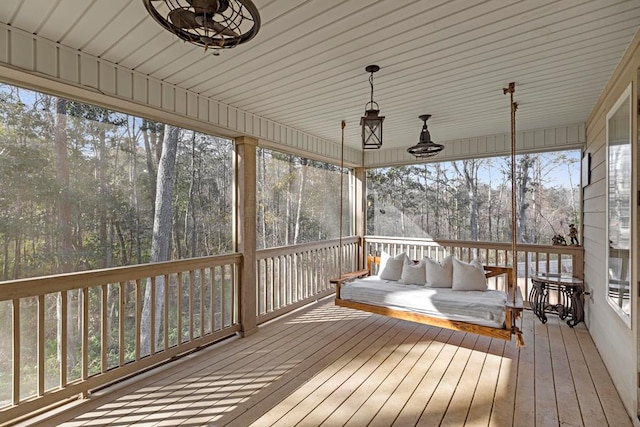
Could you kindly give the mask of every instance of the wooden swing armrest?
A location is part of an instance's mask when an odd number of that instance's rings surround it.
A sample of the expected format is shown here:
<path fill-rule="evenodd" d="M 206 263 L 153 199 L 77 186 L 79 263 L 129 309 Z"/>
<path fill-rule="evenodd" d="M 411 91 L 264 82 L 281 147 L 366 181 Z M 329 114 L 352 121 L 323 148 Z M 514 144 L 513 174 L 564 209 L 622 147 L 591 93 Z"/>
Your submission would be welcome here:
<path fill-rule="evenodd" d="M 367 269 L 362 269 L 364 270 L 360 270 L 353 272 L 345 273 L 343 274 L 339 277 L 330 279 L 330 283 L 335 284 L 341 284 L 348 281 L 358 278 L 360 278 L 365 277 L 369 275 L 369 270 Z"/>
<path fill-rule="evenodd" d="M 513 287 L 509 292 L 507 296 L 507 301 L 505 307 L 513 312 L 518 312 L 518 313 L 522 311 L 524 306 L 522 293 L 519 287 Z"/>

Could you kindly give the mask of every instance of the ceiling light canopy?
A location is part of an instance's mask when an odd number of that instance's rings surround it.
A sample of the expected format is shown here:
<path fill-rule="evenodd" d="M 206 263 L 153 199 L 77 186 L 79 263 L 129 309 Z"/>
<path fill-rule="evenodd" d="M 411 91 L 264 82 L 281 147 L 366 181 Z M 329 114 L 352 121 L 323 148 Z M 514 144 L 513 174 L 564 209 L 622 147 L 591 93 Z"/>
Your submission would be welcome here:
<path fill-rule="evenodd" d="M 431 139 L 430 133 L 428 130 L 427 121 L 432 115 L 427 114 L 419 116 L 419 119 L 423 121 L 423 127 L 420 135 L 418 144 L 414 145 L 406 150 L 417 158 L 427 158 L 435 156 L 444 149 L 444 145 L 435 143 Z"/>
<path fill-rule="evenodd" d="M 384 120 L 385 116 L 379 116 L 379 106 L 373 99 L 373 74 L 378 71 L 379 71 L 380 67 L 376 65 L 368 65 L 365 69 L 370 75 L 369 80 L 371 88 L 371 98 L 365 107 L 365 115 L 361 117 L 362 137 L 362 149 L 379 149 L 382 145 L 382 124 Z"/>
<path fill-rule="evenodd" d="M 251 0 L 143 0 L 144 5 L 151 16 L 163 27 L 183 40 L 205 48 L 205 52 L 211 47 L 216 55 L 221 49 L 228 49 L 251 40 L 258 32 L 260 28 L 260 17 L 257 9 Z"/>

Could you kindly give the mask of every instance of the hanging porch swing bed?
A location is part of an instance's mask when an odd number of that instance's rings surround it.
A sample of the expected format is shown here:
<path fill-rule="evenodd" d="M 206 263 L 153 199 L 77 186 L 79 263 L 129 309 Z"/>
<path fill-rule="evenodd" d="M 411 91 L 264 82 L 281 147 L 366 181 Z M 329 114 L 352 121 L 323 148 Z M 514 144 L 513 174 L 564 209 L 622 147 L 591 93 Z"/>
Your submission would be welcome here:
<path fill-rule="evenodd" d="M 523 302 L 518 288 L 513 285 L 511 267 L 483 266 L 477 261 L 466 263 L 449 256 L 440 262 L 429 259 L 411 262 L 405 253 L 392 257 L 369 257 L 369 269 L 345 274 L 331 281 L 336 287 L 335 305 L 409 321 L 506 340 L 515 336 L 519 346 L 523 345 L 522 335 L 516 323 L 522 312 Z M 487 283 L 489 278 L 494 283 L 506 283 L 506 290 L 489 289 Z M 378 274 L 370 274 L 377 270 Z"/>

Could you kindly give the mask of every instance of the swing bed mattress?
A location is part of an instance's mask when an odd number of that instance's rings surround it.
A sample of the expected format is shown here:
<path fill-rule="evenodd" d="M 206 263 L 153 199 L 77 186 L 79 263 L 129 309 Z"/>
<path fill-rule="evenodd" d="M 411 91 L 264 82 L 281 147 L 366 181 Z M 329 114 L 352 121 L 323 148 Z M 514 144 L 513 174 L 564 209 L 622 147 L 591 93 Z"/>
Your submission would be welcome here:
<path fill-rule="evenodd" d="M 346 301 L 361 303 L 406 312 L 417 313 L 440 319 L 463 322 L 480 326 L 495 328 L 505 328 L 505 306 L 507 299 L 507 293 L 498 290 L 470 291 L 453 290 L 449 288 L 434 288 L 421 285 L 402 284 L 396 281 L 380 279 L 376 276 L 369 276 L 341 284 L 339 299 Z"/>

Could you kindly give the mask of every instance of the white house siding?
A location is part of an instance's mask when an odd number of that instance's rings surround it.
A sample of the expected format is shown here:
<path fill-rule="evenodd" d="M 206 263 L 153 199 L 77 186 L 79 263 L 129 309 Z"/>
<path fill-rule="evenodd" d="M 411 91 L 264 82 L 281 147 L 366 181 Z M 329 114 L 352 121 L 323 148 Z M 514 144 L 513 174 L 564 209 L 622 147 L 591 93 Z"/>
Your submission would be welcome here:
<path fill-rule="evenodd" d="M 638 304 L 636 299 L 632 297 L 632 324 L 630 329 L 608 303 L 606 297 L 606 273 L 605 269 L 607 220 L 606 213 L 606 115 L 628 86 L 632 82 L 632 105 L 632 123 L 633 135 L 638 135 L 637 125 L 638 73 L 640 66 L 640 30 L 635 36 L 621 61 L 609 81 L 586 124 L 587 150 L 592 156 L 591 184 L 584 189 L 583 206 L 585 263 L 585 281 L 591 294 L 587 299 L 587 325 L 629 414 L 633 414 L 634 420 L 638 409 L 637 383 L 638 361 Z M 632 150 L 634 182 L 638 181 L 638 141 L 636 137 Z M 637 251 L 631 263 L 632 272 L 631 283 L 635 284 L 638 280 Z M 632 216 L 638 225 L 637 199 L 632 204 Z M 637 228 L 632 239 L 632 247 L 638 248 Z M 631 194 L 636 194 L 636 184 Z"/>

